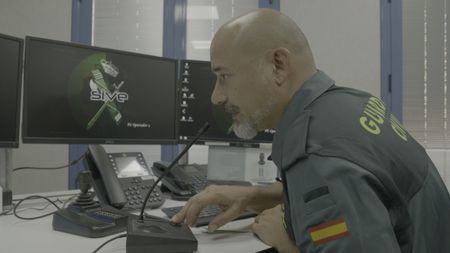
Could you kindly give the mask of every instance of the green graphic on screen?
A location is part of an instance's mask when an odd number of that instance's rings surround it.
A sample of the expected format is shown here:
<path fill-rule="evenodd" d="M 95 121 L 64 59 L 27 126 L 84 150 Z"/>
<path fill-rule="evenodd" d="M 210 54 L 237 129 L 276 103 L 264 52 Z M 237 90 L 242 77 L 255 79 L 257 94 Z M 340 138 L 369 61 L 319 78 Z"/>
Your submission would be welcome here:
<path fill-rule="evenodd" d="M 122 91 L 126 83 L 119 69 L 112 61 L 107 59 L 106 53 L 96 53 L 86 58 L 77 65 L 72 72 L 69 79 L 68 94 L 71 111 L 79 125 L 88 130 L 92 129 L 104 114 L 109 115 L 109 121 L 118 126 L 121 124 L 123 116 L 121 112 L 121 108 L 125 102 L 129 99 L 128 93 Z"/>

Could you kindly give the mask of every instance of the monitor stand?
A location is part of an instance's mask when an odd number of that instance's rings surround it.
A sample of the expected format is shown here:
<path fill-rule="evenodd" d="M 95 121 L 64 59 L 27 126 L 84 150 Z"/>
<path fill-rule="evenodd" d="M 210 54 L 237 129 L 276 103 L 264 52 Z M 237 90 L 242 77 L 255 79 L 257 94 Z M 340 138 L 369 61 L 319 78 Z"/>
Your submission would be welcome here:
<path fill-rule="evenodd" d="M 8 206 L 12 205 L 12 193 L 11 189 L 12 155 L 12 150 L 8 148 L 1 148 L 0 151 L 0 186 L 2 190 L 1 189 L 0 204 L 0 214 L 6 206 Z"/>
<path fill-rule="evenodd" d="M 209 145 L 207 178 L 210 180 L 226 180 L 249 181 L 256 183 L 269 183 L 275 181 L 275 177 L 277 176 L 277 170 L 272 161 L 268 161 L 267 158 L 271 152 L 270 144 L 265 146 L 261 145 L 257 148 L 251 147 L 240 147 L 225 145 L 212 145 Z"/>

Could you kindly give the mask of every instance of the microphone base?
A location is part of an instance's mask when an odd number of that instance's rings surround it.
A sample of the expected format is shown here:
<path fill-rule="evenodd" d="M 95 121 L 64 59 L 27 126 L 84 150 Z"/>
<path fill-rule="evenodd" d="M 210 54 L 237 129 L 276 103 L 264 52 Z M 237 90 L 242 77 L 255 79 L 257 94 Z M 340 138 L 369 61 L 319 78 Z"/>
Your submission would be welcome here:
<path fill-rule="evenodd" d="M 158 219 L 147 218 L 142 221 L 137 217 L 131 216 L 128 221 L 126 248 L 126 253 L 146 253 L 150 252 L 167 253 L 184 252 L 189 253 L 197 251 L 198 243 L 192 232 L 188 226 L 184 224 L 174 224 L 169 221 Z"/>

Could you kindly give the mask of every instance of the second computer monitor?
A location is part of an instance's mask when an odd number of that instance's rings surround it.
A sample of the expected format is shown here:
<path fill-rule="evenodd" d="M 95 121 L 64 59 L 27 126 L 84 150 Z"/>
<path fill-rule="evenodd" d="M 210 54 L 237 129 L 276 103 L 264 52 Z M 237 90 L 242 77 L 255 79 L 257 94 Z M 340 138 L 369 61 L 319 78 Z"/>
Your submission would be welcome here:
<path fill-rule="evenodd" d="M 177 139 L 176 130 L 176 85 L 177 61 L 170 59 L 122 51 L 38 38 L 28 37 L 26 41 L 26 51 L 24 97 L 23 142 L 58 143 L 95 143 L 150 144 L 175 143 Z"/>
<path fill-rule="evenodd" d="M 23 39 L 0 34 L 0 92 L 1 96 L 0 103 L 0 147 L 10 148 L 13 147 L 18 147 L 19 141 L 20 102 L 22 77 L 22 59 Z"/>
<path fill-rule="evenodd" d="M 211 103 L 211 95 L 213 91 L 216 79 L 215 75 L 211 71 L 210 62 L 205 61 L 184 60 L 180 62 L 181 80 L 179 103 L 179 137 L 181 144 L 193 139 L 196 135 L 198 130 L 203 126 L 204 122 L 208 121 L 212 127 L 201 137 L 200 141 L 214 141 L 234 143 L 268 143 L 272 142 L 274 130 L 268 130 L 261 132 L 252 140 L 244 140 L 236 136 L 232 130 L 232 120 L 231 115 L 224 110 L 223 106 L 215 105 Z"/>

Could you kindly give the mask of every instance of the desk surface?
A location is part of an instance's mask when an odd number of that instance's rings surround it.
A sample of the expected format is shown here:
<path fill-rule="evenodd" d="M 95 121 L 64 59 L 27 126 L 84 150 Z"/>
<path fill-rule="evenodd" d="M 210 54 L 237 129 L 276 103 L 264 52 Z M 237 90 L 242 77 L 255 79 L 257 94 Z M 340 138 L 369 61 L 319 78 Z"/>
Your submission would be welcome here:
<path fill-rule="evenodd" d="M 0 216 L 0 252 L 16 253 L 39 252 L 91 253 L 101 244 L 116 235 L 100 238 L 88 238 L 52 230 L 52 216 L 30 221 L 17 219 L 13 214 L 8 216 Z M 224 252 L 228 253 L 233 252 L 255 252 L 268 247 L 255 237 L 251 231 L 250 226 L 253 222 L 253 218 L 243 220 L 231 222 L 213 233 L 208 233 L 206 227 L 192 228 L 194 234 L 198 241 L 198 252 L 202 253 L 217 252 L 217 253 Z M 126 252 L 125 244 L 127 238 L 120 238 L 108 244 L 99 251 L 99 253 L 111 253 Z M 42 211 L 28 210 L 20 214 L 24 216 L 31 217 L 53 211 L 54 207 L 50 207 Z M 183 202 L 170 200 L 166 200 L 164 207 L 178 206 L 183 204 Z M 148 212 L 150 214 L 165 217 L 159 208 Z M 43 207 L 47 202 L 43 202 L 33 203 L 34 206 Z"/>

